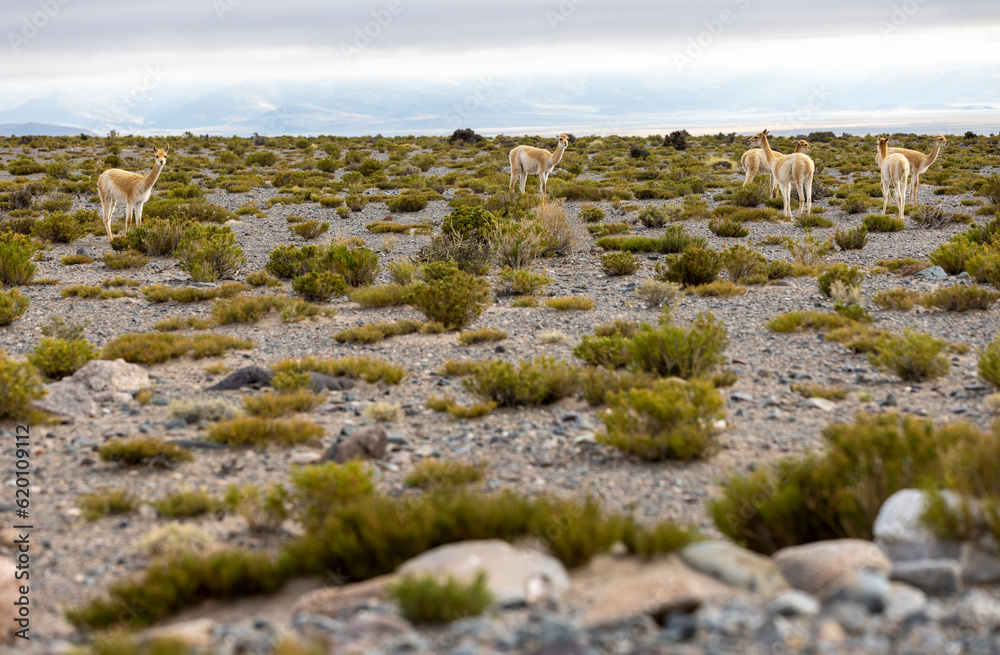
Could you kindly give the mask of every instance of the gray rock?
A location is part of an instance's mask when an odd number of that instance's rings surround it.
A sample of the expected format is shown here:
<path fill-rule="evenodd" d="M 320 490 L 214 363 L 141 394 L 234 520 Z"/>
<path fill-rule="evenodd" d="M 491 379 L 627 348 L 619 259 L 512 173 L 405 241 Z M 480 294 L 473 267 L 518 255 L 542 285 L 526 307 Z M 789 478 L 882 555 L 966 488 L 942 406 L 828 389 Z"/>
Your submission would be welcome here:
<path fill-rule="evenodd" d="M 187 423 L 184 419 L 180 418 L 176 418 L 166 422 L 165 427 L 168 430 L 173 430 L 182 429 L 186 427 Z"/>
<path fill-rule="evenodd" d="M 960 626 L 966 629 L 980 631 L 993 631 L 1000 623 L 1000 602 L 987 592 L 980 589 L 971 589 L 962 596 L 955 608 L 955 615 Z"/>
<path fill-rule="evenodd" d="M 882 612 L 888 601 L 890 584 L 886 576 L 880 572 L 874 571 L 857 571 L 849 574 L 840 579 L 825 592 L 821 599 L 825 602 L 848 601 L 860 603 L 866 607 L 869 612 L 876 613 Z"/>
<path fill-rule="evenodd" d="M 806 616 L 814 616 L 818 614 L 821 608 L 820 602 L 813 596 L 797 589 L 781 592 L 768 606 L 769 612 L 787 617 Z"/>
<path fill-rule="evenodd" d="M 206 388 L 205 391 L 214 391 L 233 390 L 247 387 L 255 389 L 259 389 L 269 385 L 273 375 L 270 370 L 257 366 L 249 366 L 237 370 L 227 376 L 215 384 Z"/>
<path fill-rule="evenodd" d="M 676 642 L 684 642 L 688 641 L 694 637 L 697 631 L 697 623 L 691 614 L 684 612 L 671 612 L 667 617 L 666 623 L 661 634 L 665 639 Z"/>
<path fill-rule="evenodd" d="M 97 416 L 100 408 L 92 393 L 81 385 L 73 384 L 68 378 L 45 386 L 48 392 L 43 398 L 35 403 L 37 407 L 47 412 L 60 416 L 76 417 L 80 418 Z"/>
<path fill-rule="evenodd" d="M 57 415 L 83 418 L 96 416 L 101 402 L 118 403 L 129 400 L 124 394 L 148 387 L 151 383 L 148 373 L 143 367 L 119 359 L 114 361 L 102 360 L 93 360 L 70 376 L 46 386 L 48 392 L 45 397 L 35 403 L 40 409 Z"/>
<path fill-rule="evenodd" d="M 903 582 L 914 586 L 932 596 L 949 596 L 960 591 L 962 584 L 961 580 L 962 570 L 959 562 L 951 559 L 938 558 L 932 559 L 910 560 L 896 563 L 893 567 L 891 576 L 893 580 Z"/>
<path fill-rule="evenodd" d="M 838 539 L 821 541 L 782 549 L 773 554 L 772 559 L 792 586 L 814 595 L 819 594 L 845 576 L 856 571 L 875 570 L 887 575 L 892 570 L 892 564 L 879 548 L 868 541 L 857 539 Z"/>
<path fill-rule="evenodd" d="M 923 591 L 907 584 L 895 582 L 890 585 L 890 591 L 888 601 L 883 611 L 884 619 L 890 623 L 903 621 L 908 617 L 922 611 L 927 605 L 927 596 Z"/>
<path fill-rule="evenodd" d="M 470 540 L 442 546 L 427 551 L 400 566 L 398 574 L 450 576 L 471 582 L 480 571 L 486 573 L 488 586 L 496 602 L 503 607 L 528 603 L 543 604 L 557 600 L 569 589 L 570 583 L 568 575 L 562 563 L 550 556 L 536 551 L 517 548 L 502 540 Z"/>
<path fill-rule="evenodd" d="M 833 411 L 837 408 L 837 404 L 834 402 L 823 398 L 813 397 L 805 400 L 801 405 L 802 407 L 819 409 L 825 412 L 829 412 Z"/>
<path fill-rule="evenodd" d="M 869 621 L 870 615 L 868 607 L 864 603 L 848 600 L 839 600 L 830 604 L 827 609 L 827 613 L 841 625 L 848 633 L 855 634 L 859 634 L 863 632 L 867 626 Z"/>
<path fill-rule="evenodd" d="M 754 398 L 751 394 L 744 392 L 733 392 L 730 396 L 731 399 L 735 401 L 748 402 L 753 402 Z"/>
<path fill-rule="evenodd" d="M 688 545 L 679 552 L 680 557 L 689 567 L 716 578 L 730 585 L 769 596 L 789 588 L 788 583 L 771 559 L 729 543 L 720 541 L 705 541 Z"/>
<path fill-rule="evenodd" d="M 994 583 L 1000 581 L 1000 559 L 997 552 L 996 543 L 989 537 L 984 539 L 985 543 L 967 542 L 962 544 L 961 553 L 962 581 L 967 585 L 974 585 Z"/>
<path fill-rule="evenodd" d="M 904 489 L 895 493 L 884 502 L 879 511 L 873 526 L 874 541 L 894 563 L 909 560 L 939 558 L 944 557 L 958 560 L 961 555 L 961 543 L 940 540 L 921 522 L 920 518 L 925 509 L 926 493 L 915 489 Z M 956 502 L 958 497 L 947 490 L 943 492 L 950 502 Z"/>
<path fill-rule="evenodd" d="M 310 372 L 309 388 L 316 393 L 325 390 L 331 390 L 342 391 L 351 389 L 356 385 L 353 380 L 343 377 L 335 377 L 316 372 Z"/>
<path fill-rule="evenodd" d="M 349 435 L 331 446 L 324 455 L 324 460 L 342 463 L 356 458 L 380 460 L 385 456 L 388 442 L 387 435 L 381 427 L 373 425 L 358 428 Z"/>
<path fill-rule="evenodd" d="M 943 279 L 948 277 L 947 274 L 943 268 L 939 266 L 932 266 L 915 273 L 915 276 L 918 276 L 929 279 Z"/>

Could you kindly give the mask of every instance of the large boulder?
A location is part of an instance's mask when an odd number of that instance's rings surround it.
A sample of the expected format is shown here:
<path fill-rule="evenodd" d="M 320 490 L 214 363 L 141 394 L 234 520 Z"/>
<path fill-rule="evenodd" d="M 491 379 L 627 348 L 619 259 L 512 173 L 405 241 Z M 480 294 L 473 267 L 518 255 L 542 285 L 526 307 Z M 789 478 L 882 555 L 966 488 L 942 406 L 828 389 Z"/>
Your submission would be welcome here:
<path fill-rule="evenodd" d="M 817 542 L 784 548 L 774 553 L 772 559 L 792 586 L 811 594 L 816 595 L 849 573 L 865 570 L 876 570 L 888 576 L 892 568 L 892 564 L 883 552 L 876 546 L 868 541 L 857 539 L 838 539 Z"/>
<path fill-rule="evenodd" d="M 93 360 L 70 376 L 45 386 L 48 392 L 45 397 L 35 403 L 37 407 L 54 415 L 82 418 L 96 416 L 101 403 L 127 402 L 133 393 L 150 386 L 151 382 L 147 371 L 141 366 L 128 363 L 121 359 L 113 360 Z"/>
<path fill-rule="evenodd" d="M 357 458 L 379 460 L 385 456 L 388 443 L 387 435 L 383 429 L 375 424 L 359 428 L 330 447 L 324 455 L 325 460 L 343 463 Z"/>
<path fill-rule="evenodd" d="M 687 565 L 701 572 L 716 578 L 732 586 L 768 596 L 772 596 L 789 588 L 789 583 L 774 562 L 769 558 L 727 542 L 719 541 L 705 541 L 691 544 L 680 550 L 679 555 Z"/>
<path fill-rule="evenodd" d="M 926 559 L 946 558 L 958 560 L 961 556 L 961 542 L 940 540 L 919 520 L 926 507 L 927 497 L 925 492 L 914 489 L 905 489 L 896 492 L 883 503 L 873 525 L 874 542 L 883 550 L 892 562 Z M 949 503 L 958 502 L 958 496 L 945 490 L 944 494 Z"/>
<path fill-rule="evenodd" d="M 427 551 L 401 565 L 397 571 L 399 575 L 451 577 L 468 582 L 472 582 L 480 571 L 486 573 L 486 583 L 496 603 L 503 605 L 518 605 L 533 601 L 556 601 L 570 586 L 568 574 L 560 561 L 548 555 L 536 551 L 518 548 L 500 540 L 471 540 L 441 546 Z"/>

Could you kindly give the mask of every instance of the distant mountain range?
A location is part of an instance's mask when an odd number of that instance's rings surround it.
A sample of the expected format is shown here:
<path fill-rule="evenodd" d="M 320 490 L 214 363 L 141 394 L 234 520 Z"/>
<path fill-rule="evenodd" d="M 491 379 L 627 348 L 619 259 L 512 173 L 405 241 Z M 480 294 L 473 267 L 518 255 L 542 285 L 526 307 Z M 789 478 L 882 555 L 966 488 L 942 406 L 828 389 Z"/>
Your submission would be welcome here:
<path fill-rule="evenodd" d="M 72 91 L 37 98 L 0 113 L 0 134 L 107 134 L 112 128 L 123 134 L 145 134 L 280 135 L 447 135 L 457 128 L 471 128 L 482 134 L 664 134 L 680 128 L 693 133 L 748 132 L 767 127 L 777 134 L 797 134 L 820 130 L 863 134 L 878 131 L 904 131 L 954 133 L 1000 131 L 1000 102 L 990 90 L 984 98 L 964 99 L 963 90 L 1000 88 L 1000 69 L 993 80 L 965 79 L 957 74 L 934 80 L 884 79 L 852 82 L 850 87 L 819 83 L 807 87 L 787 80 L 772 80 L 762 89 L 758 80 L 742 78 L 683 89 L 627 76 L 593 76 L 578 80 L 484 79 L 459 82 L 393 84 L 364 82 L 311 84 L 284 82 L 242 83 L 184 97 L 161 97 L 138 103 L 118 99 L 105 103 Z M 931 101 L 903 107 L 885 100 L 907 96 L 914 83 L 935 90 L 934 96 L 955 99 L 950 105 Z"/>

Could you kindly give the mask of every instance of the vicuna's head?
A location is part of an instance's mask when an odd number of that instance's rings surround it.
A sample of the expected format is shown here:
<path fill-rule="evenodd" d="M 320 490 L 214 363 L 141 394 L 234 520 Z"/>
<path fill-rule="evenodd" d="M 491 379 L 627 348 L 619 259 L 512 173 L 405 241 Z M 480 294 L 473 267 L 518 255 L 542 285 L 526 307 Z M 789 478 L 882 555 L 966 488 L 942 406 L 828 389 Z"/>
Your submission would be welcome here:
<path fill-rule="evenodd" d="M 947 139 L 942 135 L 935 135 L 933 138 L 933 143 L 937 143 L 941 146 L 947 145 L 948 143 Z"/>
<path fill-rule="evenodd" d="M 165 149 L 160 149 L 153 146 L 154 152 L 155 162 L 157 166 L 161 166 L 165 165 L 167 152 L 169 145 L 167 145 Z"/>
<path fill-rule="evenodd" d="M 769 132 L 766 128 L 752 136 L 748 140 L 748 145 L 761 145 L 766 137 L 769 136 Z"/>
<path fill-rule="evenodd" d="M 569 136 L 566 133 L 560 134 L 557 140 L 557 147 L 567 147 L 569 140 Z"/>
<path fill-rule="evenodd" d="M 802 140 L 796 140 L 792 142 L 798 147 L 799 151 L 804 153 L 811 151 L 812 148 L 808 141 Z"/>
<path fill-rule="evenodd" d="M 878 137 L 877 142 L 877 152 L 881 155 L 887 152 L 887 146 L 889 139 L 888 137 Z"/>

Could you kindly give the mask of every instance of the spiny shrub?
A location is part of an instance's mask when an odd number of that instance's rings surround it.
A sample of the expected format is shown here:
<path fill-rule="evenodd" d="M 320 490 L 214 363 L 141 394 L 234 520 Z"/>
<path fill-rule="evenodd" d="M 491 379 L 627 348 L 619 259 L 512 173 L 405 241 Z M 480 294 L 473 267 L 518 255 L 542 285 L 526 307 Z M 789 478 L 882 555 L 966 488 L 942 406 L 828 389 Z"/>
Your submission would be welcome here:
<path fill-rule="evenodd" d="M 991 384 L 995 387 L 1000 388 L 1000 335 L 992 340 L 983 350 L 979 351 L 978 364 L 978 373 L 981 378 Z"/>
<path fill-rule="evenodd" d="M 302 295 L 306 300 L 325 302 L 334 297 L 344 295 L 347 291 L 347 283 L 342 275 L 329 271 L 321 271 L 319 272 L 311 272 L 295 278 L 292 282 L 292 287 L 294 291 Z"/>
<path fill-rule="evenodd" d="M 107 253 L 101 258 L 105 265 L 113 270 L 119 270 L 145 267 L 149 262 L 149 258 L 142 253 L 134 250 L 125 250 L 120 252 Z"/>
<path fill-rule="evenodd" d="M 837 229 L 834 234 L 834 241 L 841 250 L 859 250 L 864 248 L 868 241 L 868 230 L 863 226 L 858 227 L 846 230 Z"/>
<path fill-rule="evenodd" d="M 70 243 L 81 237 L 84 231 L 73 216 L 63 211 L 55 211 L 35 222 L 32 227 L 32 234 L 40 239 L 55 243 Z"/>
<path fill-rule="evenodd" d="M 312 245 L 298 247 L 288 244 L 278 246 L 270 252 L 268 263 L 266 267 L 267 272 L 281 279 L 295 278 L 319 268 L 318 260 L 321 256 L 322 251 L 318 246 Z"/>
<path fill-rule="evenodd" d="M 408 191 L 401 194 L 387 197 L 385 201 L 390 211 L 395 212 L 415 212 L 423 210 L 429 202 L 423 193 Z"/>
<path fill-rule="evenodd" d="M 272 287 L 278 287 L 282 286 L 282 281 L 275 277 L 266 271 L 256 271 L 246 275 L 246 283 L 253 287 L 259 287 L 263 286 Z"/>
<path fill-rule="evenodd" d="M 741 238 L 749 235 L 749 230 L 744 226 L 742 222 L 728 218 L 714 218 L 709 221 L 708 226 L 709 230 L 717 236 L 727 238 Z"/>
<path fill-rule="evenodd" d="M 166 256 L 173 255 L 184 236 L 185 232 L 191 227 L 191 222 L 185 220 L 165 218 L 151 218 L 128 232 L 126 236 L 128 247 L 150 256 Z"/>
<path fill-rule="evenodd" d="M 503 267 L 499 272 L 499 277 L 496 287 L 497 296 L 524 295 L 533 295 L 553 281 L 546 274 L 533 272 L 526 269 L 517 269 L 509 267 Z"/>
<path fill-rule="evenodd" d="M 967 260 L 978 252 L 979 246 L 970 240 L 963 234 L 958 234 L 931 251 L 929 258 L 932 263 L 943 268 L 948 275 L 956 275 L 964 271 Z"/>
<path fill-rule="evenodd" d="M 465 330 L 459 333 L 458 338 L 459 344 L 465 346 L 483 343 L 494 343 L 505 339 L 509 336 L 506 331 L 490 328 L 483 328 L 475 330 Z"/>
<path fill-rule="evenodd" d="M 417 270 L 416 264 L 408 261 L 397 260 L 388 264 L 387 269 L 394 283 L 401 286 L 405 286 L 411 283 Z"/>
<path fill-rule="evenodd" d="M 316 220 L 310 220 L 290 225 L 289 224 L 288 229 L 304 239 L 309 240 L 315 239 L 328 231 L 329 227 L 329 223 L 325 221 L 321 222 Z"/>
<path fill-rule="evenodd" d="M 648 205 L 638 213 L 637 218 L 642 224 L 648 228 L 658 228 L 662 227 L 676 217 L 677 213 L 676 208 L 662 205 Z"/>
<path fill-rule="evenodd" d="M 349 296 L 350 300 L 357 303 L 366 308 L 379 308 L 402 305 L 406 304 L 407 299 L 410 288 L 396 283 L 359 288 L 351 292 Z"/>
<path fill-rule="evenodd" d="M 573 395 L 577 388 L 577 378 L 575 368 L 566 363 L 547 356 L 540 356 L 532 361 L 523 361 L 517 366 L 508 361 L 496 360 L 481 363 L 463 383 L 468 390 L 479 397 L 496 402 L 499 407 L 509 407 L 522 405 L 537 406 L 548 404 Z"/>
<path fill-rule="evenodd" d="M 401 319 L 395 322 L 370 323 L 359 327 L 345 329 L 335 334 L 334 339 L 340 343 L 348 343 L 348 342 L 369 344 L 378 342 L 390 337 L 414 333 L 422 330 L 425 324 L 409 319 Z"/>
<path fill-rule="evenodd" d="M 573 354 L 593 366 L 598 366 L 610 369 L 622 368 L 628 362 L 629 340 L 624 334 L 616 333 L 608 335 L 585 335 L 573 350 Z"/>
<path fill-rule="evenodd" d="M 41 328 L 41 334 L 45 337 L 67 340 L 74 340 L 83 339 L 86 328 L 89 324 L 89 319 L 79 322 L 68 323 L 62 316 L 55 316 L 50 319 L 49 323 Z"/>
<path fill-rule="evenodd" d="M 170 467 L 180 462 L 191 461 L 195 458 L 186 450 L 175 444 L 153 437 L 142 437 L 130 439 L 115 439 L 100 446 L 97 452 L 103 461 L 119 463 L 128 466 L 137 466 L 142 465 L 149 466 Z"/>
<path fill-rule="evenodd" d="M 453 418 L 460 419 L 466 419 L 479 418 L 485 416 L 498 406 L 492 401 L 475 403 L 467 405 L 459 403 L 452 397 L 438 397 L 433 395 L 426 401 L 426 406 L 435 411 L 447 411 Z"/>
<path fill-rule="evenodd" d="M 141 288 L 144 296 L 150 302 L 156 303 L 167 302 L 172 300 L 182 303 L 200 302 L 217 298 L 228 298 L 238 295 L 249 288 L 244 284 L 237 282 L 229 282 L 214 288 L 202 288 L 190 286 L 177 288 L 166 285 L 156 284 Z"/>
<path fill-rule="evenodd" d="M 660 380 L 649 388 L 640 388 L 606 396 L 609 411 L 601 414 L 608 433 L 599 437 L 600 441 L 647 460 L 656 461 L 671 459 L 687 460 L 708 457 L 717 449 L 715 421 L 724 418 L 723 400 L 710 381 L 685 382 L 676 380 Z"/>
<path fill-rule="evenodd" d="M 738 187 L 732 194 L 730 198 L 730 202 L 737 207 L 744 207 L 749 208 L 758 207 L 763 204 L 768 199 L 768 195 L 763 185 L 755 184 Z"/>
<path fill-rule="evenodd" d="M 909 290 L 904 287 L 897 287 L 892 289 L 880 291 L 873 296 L 872 301 L 882 309 L 908 310 L 912 308 L 916 302 L 922 298 L 922 294 L 918 292 Z"/>
<path fill-rule="evenodd" d="M 76 503 L 83 517 L 88 521 L 98 519 L 110 514 L 125 514 L 135 511 L 139 505 L 139 500 L 124 489 L 107 489 L 90 493 L 80 494 L 77 498 Z"/>
<path fill-rule="evenodd" d="M 27 310 L 30 304 L 29 296 L 22 295 L 18 288 L 15 288 L 5 291 L 0 290 L 0 326 L 8 325 L 19 319 Z"/>
<path fill-rule="evenodd" d="M 972 310 L 986 310 L 1000 298 L 1000 293 L 988 288 L 977 286 L 957 286 L 942 287 L 922 295 L 921 302 L 925 307 L 936 307 L 948 311 L 962 312 Z"/>
<path fill-rule="evenodd" d="M 831 288 L 834 283 L 838 281 L 847 287 L 860 287 L 864 280 L 864 274 L 858 269 L 843 263 L 837 263 L 830 266 L 826 267 L 817 279 L 818 288 L 823 295 L 831 297 Z"/>
<path fill-rule="evenodd" d="M 841 209 L 846 213 L 851 215 L 866 212 L 869 208 L 869 201 L 867 196 L 860 194 L 852 194 L 846 197 L 841 205 Z"/>
<path fill-rule="evenodd" d="M 916 226 L 925 229 L 939 229 L 958 219 L 958 215 L 949 214 L 937 207 L 926 205 L 907 210 L 906 214 Z"/>
<path fill-rule="evenodd" d="M 180 268 L 190 274 L 192 281 L 209 282 L 231 277 L 246 261 L 242 248 L 236 243 L 235 235 L 228 226 L 204 225 L 195 224 L 186 230 L 175 252 Z"/>
<path fill-rule="evenodd" d="M 0 350 L 0 419 L 19 419 L 31 416 L 30 406 L 34 401 L 43 397 L 46 392 L 38 372 L 33 365 L 25 361 L 18 361 L 10 358 L 5 350 Z"/>
<path fill-rule="evenodd" d="M 150 503 L 157 511 L 161 517 L 170 518 L 190 518 L 220 512 L 224 509 L 224 503 L 212 496 L 203 488 L 197 489 L 182 489 L 159 500 Z"/>
<path fill-rule="evenodd" d="M 577 296 L 566 296 L 564 297 L 557 297 L 546 299 L 544 303 L 546 307 L 560 311 L 589 311 L 595 306 L 595 302 L 592 298 Z"/>
<path fill-rule="evenodd" d="M 350 287 L 368 286 L 374 283 L 379 271 L 379 255 L 367 247 L 345 243 L 335 243 L 324 253 L 324 263 L 329 269 L 341 275 Z"/>
<path fill-rule="evenodd" d="M 745 286 L 739 285 L 727 280 L 717 280 L 709 283 L 688 288 L 694 294 L 700 296 L 730 297 L 745 294 L 749 289 Z"/>
<path fill-rule="evenodd" d="M 13 286 L 20 286 L 29 284 L 34 277 L 38 267 L 32 261 L 36 246 L 28 236 L 19 234 L 7 230 L 0 233 L 0 283 Z"/>
<path fill-rule="evenodd" d="M 451 236 L 455 236 L 465 239 L 471 239 L 484 241 L 488 238 L 490 233 L 497 226 L 497 219 L 492 213 L 480 207 L 464 205 L 455 209 L 446 216 L 441 226 L 442 233 Z"/>
<path fill-rule="evenodd" d="M 878 368 L 894 373 L 905 381 L 921 382 L 948 374 L 950 364 L 944 352 L 948 345 L 946 341 L 936 338 L 931 335 L 906 329 L 902 337 L 894 335 L 882 338 L 877 344 L 878 352 L 868 354 L 869 361 Z"/>
<path fill-rule="evenodd" d="M 434 489 L 458 487 L 480 481 L 484 474 L 484 468 L 478 464 L 448 460 L 426 459 L 415 466 L 411 472 L 403 480 L 408 487 L 423 489 Z"/>
<path fill-rule="evenodd" d="M 283 322 L 297 322 L 305 318 L 313 317 L 324 311 L 328 313 L 333 310 L 325 310 L 300 298 L 294 298 L 282 295 L 269 295 L 250 297 L 238 296 L 227 299 L 218 299 L 213 302 L 212 309 L 212 317 L 221 325 L 227 325 L 235 323 L 242 323 L 253 324 L 258 322 L 268 313 L 273 310 L 278 310 Z"/>
<path fill-rule="evenodd" d="M 278 483 L 262 489 L 252 485 L 241 486 L 231 485 L 227 490 L 224 502 L 229 510 L 236 513 L 245 520 L 250 531 L 254 533 L 268 533 L 273 534 L 279 532 L 282 524 L 288 517 L 288 492 L 282 484 Z"/>
<path fill-rule="evenodd" d="M 807 214 L 796 219 L 796 225 L 804 229 L 821 228 L 826 228 L 833 227 L 834 225 L 833 221 L 817 214 Z"/>
<path fill-rule="evenodd" d="M 639 260 L 632 252 L 623 251 L 608 253 L 601 255 L 601 269 L 607 276 L 621 276 L 634 274 L 639 268 L 641 264 Z"/>
<path fill-rule="evenodd" d="M 872 415 L 859 413 L 853 423 L 833 423 L 822 432 L 827 444 L 820 455 L 784 459 L 770 467 L 760 468 L 749 474 L 732 476 L 724 485 L 723 496 L 709 503 L 709 510 L 718 529 L 738 543 L 753 550 L 769 554 L 780 548 L 822 540 L 848 538 L 871 539 L 874 520 L 883 502 L 896 491 L 943 478 L 941 456 L 965 430 L 956 425 L 935 428 L 930 420 L 888 413 Z"/>
<path fill-rule="evenodd" d="M 966 260 L 965 269 L 976 282 L 989 284 L 1000 289 L 1000 239 L 997 242 L 982 248 Z"/>
<path fill-rule="evenodd" d="M 290 414 L 308 412 L 314 409 L 322 402 L 322 397 L 318 394 L 302 388 L 280 393 L 263 393 L 244 397 L 244 408 L 249 415 L 265 418 L 276 418 Z"/>
<path fill-rule="evenodd" d="M 579 215 L 584 222 L 591 223 L 595 223 L 600 221 L 605 217 L 605 212 L 597 206 L 585 202 L 580 208 Z"/>
<path fill-rule="evenodd" d="M 181 418 L 188 424 L 196 424 L 202 421 L 214 422 L 235 417 L 235 409 L 229 402 L 221 398 L 202 401 L 172 401 L 169 406 L 171 414 L 174 418 Z"/>
<path fill-rule="evenodd" d="M 628 344 L 628 363 L 637 370 L 651 372 L 664 377 L 678 377 L 686 379 L 706 376 L 725 361 L 724 352 L 728 345 L 728 337 L 724 325 L 710 313 L 699 313 L 687 328 L 668 324 L 655 328 L 648 327 L 638 330 L 631 338 Z"/>
<path fill-rule="evenodd" d="M 473 581 L 467 583 L 449 576 L 443 581 L 433 574 L 418 577 L 410 575 L 404 575 L 387 590 L 397 601 L 402 615 L 416 624 L 435 624 L 448 623 L 457 619 L 481 615 L 492 603 L 493 598 L 486 584 L 486 574 L 480 570 Z"/>
<path fill-rule="evenodd" d="M 762 277 L 766 280 L 767 274 L 768 260 L 760 253 L 741 244 L 737 244 L 727 248 L 721 252 L 721 270 L 725 271 L 729 279 L 734 282 L 740 282 L 746 278 L 757 279 Z"/>
<path fill-rule="evenodd" d="M 188 355 L 196 359 L 220 355 L 231 349 L 249 349 L 256 346 L 252 341 L 221 334 L 200 334 L 192 336 L 184 336 L 167 333 L 126 333 L 116 337 L 106 344 L 101 353 L 101 359 L 113 360 L 120 358 L 130 363 L 143 364 L 153 364 Z"/>
<path fill-rule="evenodd" d="M 407 302 L 423 313 L 427 319 L 441 323 L 448 330 L 456 330 L 464 327 L 480 316 L 491 303 L 489 283 L 484 279 L 459 270 L 455 264 L 448 262 L 433 262 L 424 266 L 423 271 L 424 282 L 413 285 L 408 295 Z"/>
<path fill-rule="evenodd" d="M 709 283 L 715 280 L 722 267 L 722 258 L 718 252 L 710 248 L 698 246 L 689 246 L 679 255 L 666 255 L 663 265 L 658 263 L 654 269 L 654 276 L 658 279 L 677 283 L 686 286 L 695 286 Z"/>
<path fill-rule="evenodd" d="M 85 339 L 65 340 L 67 339 L 43 338 L 27 360 L 43 374 L 50 379 L 58 380 L 73 374 L 96 356 L 91 344 Z"/>
<path fill-rule="evenodd" d="M 769 320 L 767 324 L 768 330 L 781 333 L 792 332 L 809 328 L 822 329 L 829 329 L 843 327 L 852 324 L 851 319 L 835 313 L 797 310 L 781 314 Z"/>
<path fill-rule="evenodd" d="M 862 225 L 867 231 L 874 232 L 897 232 L 905 229 L 905 225 L 903 221 L 897 217 L 880 214 L 870 214 L 864 218 Z"/>
<path fill-rule="evenodd" d="M 207 430 L 206 438 L 211 441 L 237 446 L 250 446 L 265 447 L 272 444 L 289 445 L 317 441 L 323 435 L 323 427 L 309 420 L 300 418 L 284 419 L 273 419 L 253 416 L 234 419 L 217 423 Z"/>
<path fill-rule="evenodd" d="M 60 258 L 60 262 L 64 265 L 79 265 L 92 263 L 95 259 L 87 255 L 74 254 L 72 255 L 66 255 Z"/>
<path fill-rule="evenodd" d="M 683 295 L 683 290 L 681 286 L 673 282 L 667 282 L 658 280 L 651 278 L 646 278 L 640 283 L 635 292 L 638 297 L 645 302 L 648 308 L 653 309 L 663 306 L 670 307 L 676 304 Z"/>
<path fill-rule="evenodd" d="M 308 357 L 301 359 L 285 359 L 270 367 L 275 374 L 275 380 L 272 380 L 272 388 L 284 389 L 307 386 L 309 372 L 316 372 L 336 377 L 345 375 L 354 378 L 360 378 L 372 384 L 382 379 L 389 385 L 398 384 L 405 376 L 407 372 L 404 368 L 376 358 L 364 357 L 349 357 L 330 359 L 319 359 Z M 283 386 L 278 377 L 284 375 L 289 384 Z"/>

